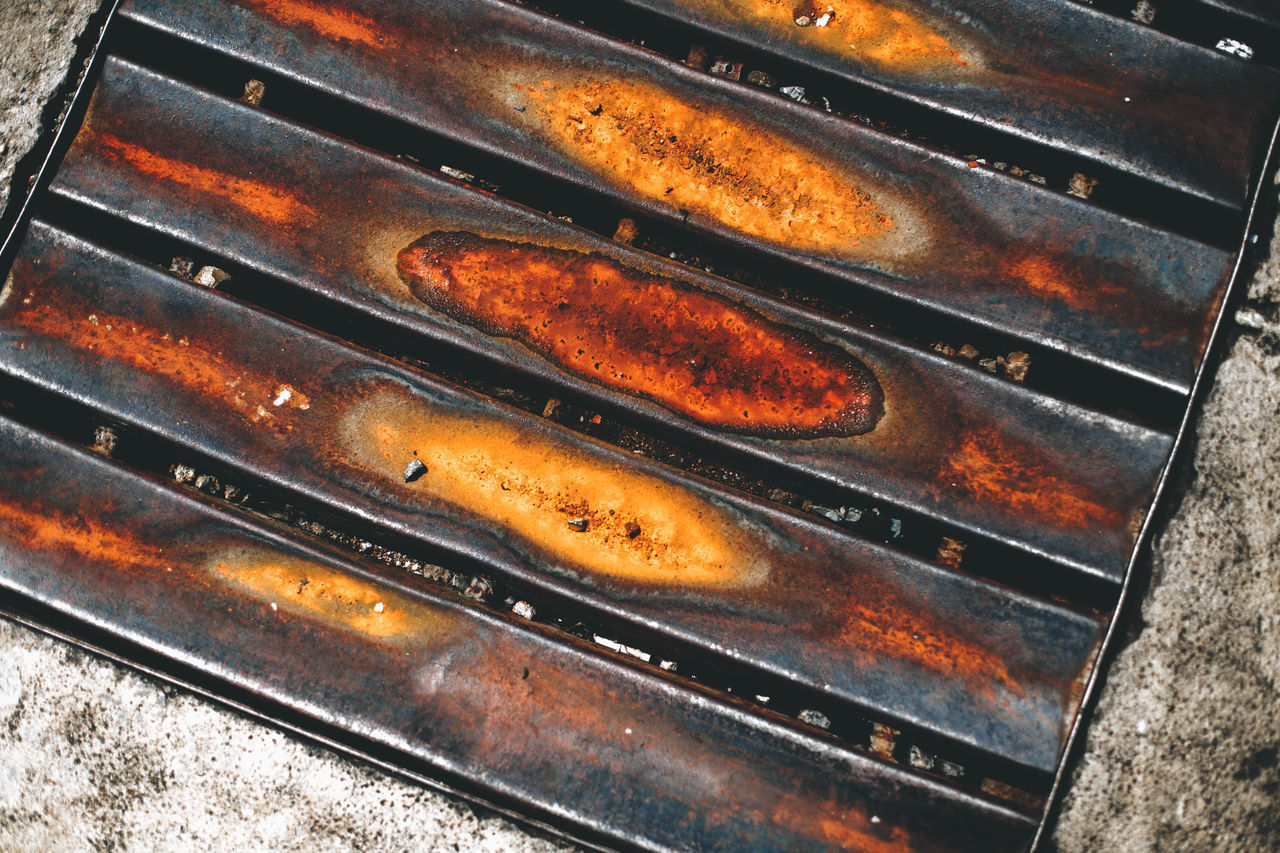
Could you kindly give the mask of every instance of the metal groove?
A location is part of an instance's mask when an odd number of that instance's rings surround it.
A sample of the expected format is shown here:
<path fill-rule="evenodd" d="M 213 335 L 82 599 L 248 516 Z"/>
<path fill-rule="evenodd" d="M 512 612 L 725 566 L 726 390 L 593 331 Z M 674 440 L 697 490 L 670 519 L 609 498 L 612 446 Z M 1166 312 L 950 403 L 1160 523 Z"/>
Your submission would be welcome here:
<path fill-rule="evenodd" d="M 577 229 L 268 117 L 115 60 L 109 62 L 84 130 L 59 171 L 53 191 L 290 281 L 351 311 L 383 319 L 479 358 L 491 359 L 613 407 L 830 486 L 865 493 L 1114 582 L 1135 541 L 1131 519 L 1141 513 L 1168 452 L 1168 437 L 1046 399 L 869 334 L 585 234 Z M 504 328 L 418 298 L 399 261 L 421 233 L 489 241 L 499 259 L 480 254 L 472 263 L 493 291 L 475 304 L 506 304 L 523 292 L 527 301 L 506 309 L 520 326 Z M 821 430 L 833 394 L 853 406 L 866 393 L 865 423 L 850 436 Z M 589 275 L 551 300 L 549 280 L 529 279 L 533 268 L 564 282 L 566 264 L 577 264 Z M 679 306 L 691 325 L 655 332 L 670 307 Z M 198 131 L 210 123 L 225 131 L 209 146 Z M 755 356 L 735 345 L 746 334 L 761 348 Z M 751 413 L 765 426 L 785 417 L 786 431 L 756 428 Z M 598 308 L 616 293 L 618 308 L 605 316 Z M 520 330 L 541 334 L 531 345 Z M 464 257 L 448 261 L 460 271 Z"/>
<path fill-rule="evenodd" d="M 325 38 L 322 23 L 283 23 L 262 10 L 215 2 L 180 8 L 142 1 L 125 7 L 131 19 L 506 159 L 520 161 L 663 219 L 688 225 L 749 251 L 776 257 L 843 282 L 956 316 L 1185 393 L 1204 341 L 1203 318 L 1221 298 L 1230 259 L 1227 254 L 935 153 L 746 87 L 714 79 L 643 52 L 493 0 L 437 8 L 408 5 L 395 14 L 423 15 L 432 25 L 404 28 L 390 10 L 368 20 L 368 39 Z M 679 103 L 680 116 L 659 119 L 650 109 L 657 103 Z M 420 85 L 419 72 L 433 56 L 431 87 Z M 756 185 L 769 187 L 758 211 L 751 199 Z M 705 204 L 685 192 L 706 185 Z M 813 190 L 791 191 L 811 180 Z M 465 34 L 486 32 L 479 42 Z"/>
<path fill-rule="evenodd" d="M 114 256 L 36 222 L 11 276 L 12 288 L 0 314 L 0 369 L 174 441 L 200 448 L 226 467 L 275 484 L 425 544 L 481 563 L 549 594 L 579 601 L 606 615 L 794 681 L 1033 769 L 1051 770 L 1074 677 L 1090 658 L 1100 625 L 1090 619 L 919 563 L 880 547 L 860 544 L 811 521 L 653 465 L 376 359 Z M 419 478 L 407 473 L 415 458 L 426 467 Z"/>
<path fill-rule="evenodd" d="M 555 641 L 379 571 L 356 565 L 332 551 L 285 539 L 278 532 L 121 470 L 103 460 L 0 419 L 0 515 L 0 584 L 5 591 L 90 626 L 109 625 L 113 637 L 249 694 L 251 703 L 286 708 L 310 724 L 380 748 L 413 768 L 464 780 L 479 796 L 583 827 L 596 837 L 658 849 L 718 846 L 759 849 L 839 849 L 850 845 L 900 850 L 1018 849 L 1031 829 L 1028 817 L 846 751 L 662 678 Z M 962 840 L 959 830 L 976 812 L 987 828 L 980 846 Z M 918 812 L 932 815 L 928 826 L 908 825 Z"/>
<path fill-rule="evenodd" d="M 958 0 L 942 6 L 922 0 L 858 0 L 848 3 L 729 0 L 620 0 L 635 7 L 815 67 L 870 88 L 1076 156 L 1113 166 L 1137 176 L 1239 209 L 1248 197 L 1262 139 L 1279 104 L 1280 74 L 1183 43 L 1133 21 L 1116 18 L 1068 0 Z"/>

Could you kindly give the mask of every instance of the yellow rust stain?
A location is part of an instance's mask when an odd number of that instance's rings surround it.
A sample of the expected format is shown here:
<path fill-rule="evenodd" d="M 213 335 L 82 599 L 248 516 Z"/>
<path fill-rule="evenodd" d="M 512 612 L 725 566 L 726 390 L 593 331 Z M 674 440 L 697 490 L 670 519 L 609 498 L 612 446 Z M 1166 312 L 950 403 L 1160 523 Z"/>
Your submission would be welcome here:
<path fill-rule="evenodd" d="M 241 0 L 242 4 L 256 9 L 289 27 L 304 26 L 328 39 L 360 44 L 377 49 L 390 46 L 391 41 L 374 20 L 348 9 L 340 8 L 336 4 L 316 2 L 312 0 Z"/>
<path fill-rule="evenodd" d="M 102 133 L 93 137 L 98 149 L 107 156 L 125 162 L 145 175 L 182 185 L 196 192 L 218 198 L 275 225 L 305 225 L 317 219 L 317 211 L 287 189 L 262 181 L 240 177 L 185 161 L 164 156 L 110 134 Z"/>
<path fill-rule="evenodd" d="M 722 0 L 736 20 L 753 18 L 793 41 L 814 45 L 836 54 L 886 69 L 919 74 L 949 70 L 981 63 L 972 47 L 960 43 L 923 15 L 880 0 Z"/>
<path fill-rule="evenodd" d="M 312 619 L 377 640 L 397 641 L 439 632 L 449 620 L 448 615 L 392 591 L 378 584 L 311 561 L 293 558 L 267 550 L 245 549 L 223 552 L 212 561 L 216 574 L 226 582 L 267 604 L 289 613 Z"/>
<path fill-rule="evenodd" d="M 293 424 L 283 422 L 281 415 L 288 410 L 306 410 L 310 408 L 309 398 L 294 387 L 257 374 L 227 359 L 221 352 L 200 341 L 154 328 L 130 318 L 103 312 L 87 313 L 83 307 L 73 309 L 57 304 L 32 304 L 15 319 L 28 330 L 68 343 L 77 348 L 137 369 L 145 374 L 163 377 L 182 387 L 189 388 L 200 399 L 221 399 L 253 423 L 268 426 L 280 432 L 290 432 L 297 428 Z"/>
<path fill-rule="evenodd" d="M 128 568 L 134 567 L 161 569 L 173 565 L 163 557 L 163 549 L 134 537 L 127 532 L 119 532 L 119 525 L 82 512 L 73 515 L 31 505 L 30 499 L 4 495 L 0 502 L 0 536 L 35 552 L 64 552 L 93 562 Z"/>
<path fill-rule="evenodd" d="M 638 583 L 680 587 L 744 588 L 761 584 L 768 572 L 766 537 L 746 527 L 732 511 L 684 489 L 555 441 L 542 434 L 481 412 L 449 410 L 389 384 L 352 406 L 343 419 L 343 438 L 351 461 L 401 494 L 425 506 L 443 502 L 480 517 L 485 525 L 532 545 L 572 570 Z M 406 469 L 415 458 L 427 468 L 409 483 L 405 478 Z"/>
<path fill-rule="evenodd" d="M 1011 445 L 992 431 L 977 431 L 967 434 L 958 449 L 948 458 L 941 473 L 945 479 L 978 499 L 1000 505 L 1015 514 L 1042 519 L 1060 527 L 1074 529 L 1109 529 L 1124 525 L 1126 518 L 1124 514 L 1101 503 L 1088 485 L 1063 474 L 1031 448 Z"/>
<path fill-rule="evenodd" d="M 510 102 L 504 106 L 515 122 L 597 175 L 600 179 L 682 213 L 693 214 L 776 246 L 851 260 L 901 255 L 919 249 L 925 238 L 918 218 L 866 173 L 711 103 L 683 101 L 679 93 L 638 77 L 625 79 L 594 68 L 588 73 L 536 69 L 508 71 Z"/>

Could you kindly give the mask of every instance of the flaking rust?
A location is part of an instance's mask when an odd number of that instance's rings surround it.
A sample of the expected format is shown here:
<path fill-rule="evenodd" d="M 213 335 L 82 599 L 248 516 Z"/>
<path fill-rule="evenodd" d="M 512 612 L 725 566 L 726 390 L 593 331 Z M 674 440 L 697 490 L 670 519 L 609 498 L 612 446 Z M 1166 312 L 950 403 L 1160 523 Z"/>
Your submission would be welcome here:
<path fill-rule="evenodd" d="M 871 371 L 845 351 L 798 330 L 784 328 L 725 299 L 625 265 L 604 256 L 458 232 L 433 231 L 399 252 L 397 267 L 403 282 L 426 304 L 492 336 L 514 338 L 569 371 L 627 393 L 646 396 L 695 421 L 742 433 L 798 438 L 831 435 L 858 435 L 872 430 L 883 412 L 883 392 Z"/>

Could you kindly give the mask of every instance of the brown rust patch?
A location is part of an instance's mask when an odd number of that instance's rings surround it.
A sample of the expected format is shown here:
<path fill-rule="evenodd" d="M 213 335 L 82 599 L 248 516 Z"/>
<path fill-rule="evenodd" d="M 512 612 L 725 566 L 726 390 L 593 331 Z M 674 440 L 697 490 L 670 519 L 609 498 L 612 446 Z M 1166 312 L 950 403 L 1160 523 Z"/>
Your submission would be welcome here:
<path fill-rule="evenodd" d="M 219 553 L 211 562 L 217 577 L 268 605 L 379 641 L 395 642 L 432 635 L 447 627 L 450 616 L 373 582 L 344 573 L 316 562 L 294 558 L 275 552 L 257 549 L 243 549 Z"/>
<path fill-rule="evenodd" d="M 436 231 L 422 237 L 398 254 L 398 272 L 411 291 L 423 302 L 491 335 L 514 338 L 572 372 L 626 392 L 644 395 L 696 421 L 747 433 L 795 437 L 863 434 L 874 427 L 882 412 L 882 392 L 871 371 L 843 350 L 802 333 L 788 330 L 725 300 L 620 264 L 603 256 L 477 236 L 469 233 Z"/>
<path fill-rule="evenodd" d="M 768 541 L 729 510 L 685 489 L 552 440 L 545 434 L 479 411 L 455 410 L 434 403 L 390 382 L 349 407 L 341 426 L 346 458 L 361 470 L 378 478 L 380 485 L 423 507 L 443 502 L 482 519 L 485 526 L 552 556 L 557 563 L 576 571 L 637 583 L 677 587 L 744 588 L 761 584 L 768 572 Z M 405 482 L 405 466 L 416 457 L 427 469 L 410 482 Z M 628 523 L 639 526 L 636 536 L 628 532 Z"/>
<path fill-rule="evenodd" d="M 264 182 L 236 176 L 203 166 L 157 154 L 141 146 L 104 133 L 93 136 L 100 151 L 108 157 L 123 161 L 145 175 L 182 185 L 198 193 L 214 196 L 232 204 L 252 215 L 278 226 L 307 224 L 318 218 L 316 210 L 287 189 Z"/>
<path fill-rule="evenodd" d="M 919 13 L 881 0 L 728 0 L 721 1 L 735 21 L 754 19 L 771 32 L 795 42 L 815 46 L 840 57 L 891 70 L 919 75 L 950 71 L 959 66 L 981 65 L 982 60 L 973 48 L 950 35 L 940 26 Z"/>
<path fill-rule="evenodd" d="M 975 431 L 966 435 L 958 448 L 948 457 L 940 473 L 944 479 L 980 500 L 998 504 L 1016 515 L 1027 515 L 1047 521 L 1058 527 L 1072 529 L 1109 529 L 1124 525 L 1124 515 L 1101 502 L 1089 486 L 1063 474 L 1039 451 L 1026 446 L 1013 446 L 993 431 Z"/>
<path fill-rule="evenodd" d="M 161 569 L 173 565 L 163 557 L 163 549 L 122 532 L 116 523 L 102 520 L 84 512 L 69 515 L 55 510 L 31 505 L 31 498 L 7 495 L 0 499 L 0 537 L 13 542 L 32 552 L 49 553 L 60 552 L 97 563 L 127 568 Z"/>
<path fill-rule="evenodd" d="M 903 255 L 922 249 L 927 238 L 920 219 L 870 175 L 778 131 L 752 123 L 751 119 L 710 102 L 690 102 L 680 91 L 637 77 L 614 76 L 607 70 L 571 71 L 527 57 L 506 73 L 510 93 L 504 106 L 517 124 L 604 180 L 684 215 L 696 215 L 771 244 L 818 255 L 855 260 Z"/>
<path fill-rule="evenodd" d="M 258 375 L 225 357 L 221 350 L 213 349 L 204 342 L 157 329 L 133 319 L 104 312 L 90 313 L 54 303 L 36 305 L 31 305 L 15 315 L 14 321 L 28 330 L 136 369 L 145 374 L 162 377 L 182 387 L 189 388 L 201 399 L 221 400 L 252 422 L 287 434 L 297 428 L 282 417 L 287 411 L 310 409 L 310 402 L 306 395 L 269 377 Z"/>
<path fill-rule="evenodd" d="M 248 6 L 268 15 L 288 27 L 304 26 L 328 39 L 365 45 L 377 49 L 389 46 L 390 40 L 374 20 L 350 10 L 311 0 L 240 0 L 241 5 Z"/>

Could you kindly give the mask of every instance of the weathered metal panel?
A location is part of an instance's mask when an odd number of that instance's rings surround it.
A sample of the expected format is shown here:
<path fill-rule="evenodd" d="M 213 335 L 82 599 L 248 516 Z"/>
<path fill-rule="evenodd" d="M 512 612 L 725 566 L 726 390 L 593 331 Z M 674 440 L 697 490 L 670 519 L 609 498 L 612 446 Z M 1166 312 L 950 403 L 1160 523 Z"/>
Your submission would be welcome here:
<path fill-rule="evenodd" d="M 715 278 L 637 251 L 411 167 L 114 60 L 109 62 L 82 131 L 51 186 L 54 191 L 284 279 L 353 311 L 382 318 L 478 357 L 487 358 L 645 418 L 665 430 L 676 429 L 802 477 L 868 494 L 1118 582 L 1172 439 L 1168 436 L 1083 410 Z"/>
<path fill-rule="evenodd" d="M 1074 706 L 1073 685 L 1090 661 L 1102 627 L 1095 619 L 931 566 L 771 505 L 674 471 L 305 330 L 35 222 L 19 255 L 0 312 L 0 371 L 83 402 L 108 416 L 193 448 L 227 468 L 498 572 L 612 619 L 808 687 L 1035 770 L 1051 771 Z"/>
<path fill-rule="evenodd" d="M 367 567 L 193 496 L 131 474 L 84 450 L 75 450 L 0 417 L 0 596 L 23 596 L 83 625 L 104 626 L 115 638 L 198 671 L 215 689 L 244 691 L 269 708 L 285 707 L 323 730 L 336 730 L 355 749 L 381 748 L 407 767 L 463 783 L 470 794 L 561 824 L 569 822 L 608 842 L 656 849 L 951 851 L 1018 850 L 1028 842 L 1034 821 L 982 798 L 952 789 L 673 682 L 654 671 L 629 666 L 444 596 L 404 575 Z"/>
<path fill-rule="evenodd" d="M 609 196 L 642 211 L 863 288 L 936 309 L 1184 392 L 1188 387 L 1232 266 L 1227 253 L 1118 216 L 1070 198 L 750 87 L 732 83 L 499 0 L 381 4 L 287 2 L 130 0 L 122 9 L 132 19 L 398 119 Z M 1155 134 L 1129 143 L 1155 145 Z"/>

